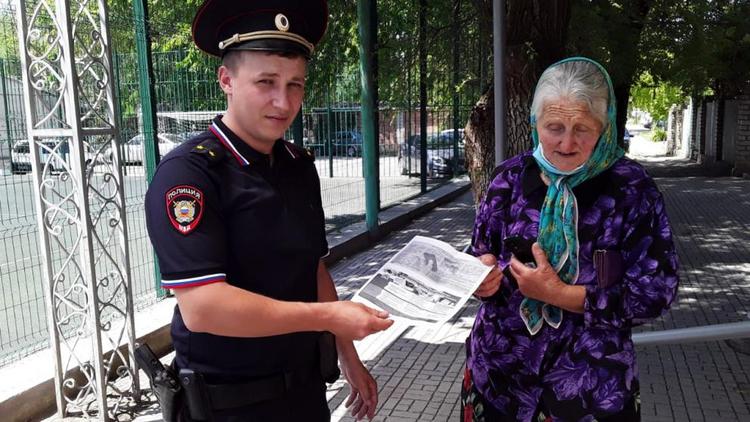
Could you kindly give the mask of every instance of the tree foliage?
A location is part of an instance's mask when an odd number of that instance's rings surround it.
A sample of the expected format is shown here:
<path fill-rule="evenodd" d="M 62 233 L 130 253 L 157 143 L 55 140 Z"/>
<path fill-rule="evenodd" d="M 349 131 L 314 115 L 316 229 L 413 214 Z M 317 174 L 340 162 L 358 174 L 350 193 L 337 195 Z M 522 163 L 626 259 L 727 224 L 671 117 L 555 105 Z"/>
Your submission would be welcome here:
<path fill-rule="evenodd" d="M 15 12 L 13 8 L 9 6 L 0 6 L 0 58 L 18 60 L 18 48 L 17 31 L 15 23 Z"/>
<path fill-rule="evenodd" d="M 705 95 L 707 87 L 720 97 L 731 97 L 739 93 L 749 85 L 750 75 L 747 71 L 750 67 L 750 0 L 662 0 L 658 9 L 650 15 L 647 27 L 642 42 L 642 56 L 643 70 L 648 70 L 656 83 L 663 81 L 680 88 L 688 95 Z"/>
<path fill-rule="evenodd" d="M 640 76 L 639 80 L 632 86 L 630 93 L 630 107 L 636 109 L 643 110 L 649 113 L 654 120 L 667 120 L 669 109 L 674 105 L 685 103 L 685 95 L 682 89 L 667 82 L 662 82 L 656 85 L 653 78 L 648 71 L 644 71 Z"/>
<path fill-rule="evenodd" d="M 597 60 L 608 70 L 614 86 L 617 108 L 617 121 L 618 137 L 622 139 L 627 113 L 630 88 L 640 70 L 641 36 L 647 25 L 647 17 L 658 6 L 654 0 L 623 0 L 619 1 L 579 0 L 574 3 L 570 29 L 570 36 L 568 40 L 568 51 L 570 55 L 583 55 Z"/>

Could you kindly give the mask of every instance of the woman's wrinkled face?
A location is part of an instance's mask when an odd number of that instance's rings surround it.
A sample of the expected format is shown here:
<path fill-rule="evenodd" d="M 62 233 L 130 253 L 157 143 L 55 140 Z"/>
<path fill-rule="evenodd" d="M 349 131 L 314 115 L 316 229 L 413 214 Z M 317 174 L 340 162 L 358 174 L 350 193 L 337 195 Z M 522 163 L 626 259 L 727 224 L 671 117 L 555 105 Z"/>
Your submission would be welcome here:
<path fill-rule="evenodd" d="M 541 117 L 537 121 L 537 130 L 540 142 L 544 151 L 544 155 L 551 164 L 561 171 L 570 171 L 575 169 L 586 162 L 591 155 L 603 130 L 603 126 L 591 113 L 587 105 L 565 99 L 562 99 L 545 104 L 542 109 Z"/>

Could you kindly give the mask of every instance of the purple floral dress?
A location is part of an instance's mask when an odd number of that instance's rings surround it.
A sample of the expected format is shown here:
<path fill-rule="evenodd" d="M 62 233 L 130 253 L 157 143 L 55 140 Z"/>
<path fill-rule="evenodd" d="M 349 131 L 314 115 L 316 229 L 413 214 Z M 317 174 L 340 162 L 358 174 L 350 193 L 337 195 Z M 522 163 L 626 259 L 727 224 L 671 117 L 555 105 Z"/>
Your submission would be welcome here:
<path fill-rule="evenodd" d="M 519 314 L 519 305 L 523 298 L 514 281 L 504 276 L 498 293 L 483 301 L 467 344 L 467 373 L 473 386 L 485 403 L 509 420 L 535 421 L 542 412 L 554 420 L 605 420 L 606 416 L 620 413 L 633 402 L 638 391 L 637 368 L 631 334 L 632 327 L 659 316 L 668 309 L 675 296 L 678 283 L 676 255 L 662 197 L 655 184 L 640 165 L 623 157 L 609 169 L 573 189 L 579 205 L 580 274 L 577 284 L 586 287 L 584 314 L 565 312 L 561 327 L 555 329 L 547 325 L 533 337 L 529 334 Z M 490 253 L 497 257 L 500 268 L 506 268 L 510 259 L 510 251 L 504 250 L 502 240 L 509 236 L 537 239 L 539 215 L 546 188 L 539 176 L 540 171 L 529 152 L 507 160 L 498 168 L 477 214 L 473 236 L 473 253 L 477 256 Z M 608 286 L 600 288 L 593 262 L 594 250 L 618 251 L 622 258 L 622 276 Z"/>

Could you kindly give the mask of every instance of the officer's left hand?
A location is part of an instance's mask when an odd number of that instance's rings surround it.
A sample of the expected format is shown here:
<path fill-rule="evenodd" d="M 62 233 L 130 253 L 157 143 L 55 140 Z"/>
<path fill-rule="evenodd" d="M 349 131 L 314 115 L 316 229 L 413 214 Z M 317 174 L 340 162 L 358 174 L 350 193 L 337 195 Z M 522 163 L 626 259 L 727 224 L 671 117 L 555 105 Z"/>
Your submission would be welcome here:
<path fill-rule="evenodd" d="M 345 404 L 351 411 L 352 416 L 357 420 L 361 420 L 366 416 L 370 419 L 373 419 L 378 402 L 377 387 L 377 383 L 359 359 L 352 359 L 348 361 L 342 360 L 341 369 L 343 374 L 350 386 L 351 392 Z"/>

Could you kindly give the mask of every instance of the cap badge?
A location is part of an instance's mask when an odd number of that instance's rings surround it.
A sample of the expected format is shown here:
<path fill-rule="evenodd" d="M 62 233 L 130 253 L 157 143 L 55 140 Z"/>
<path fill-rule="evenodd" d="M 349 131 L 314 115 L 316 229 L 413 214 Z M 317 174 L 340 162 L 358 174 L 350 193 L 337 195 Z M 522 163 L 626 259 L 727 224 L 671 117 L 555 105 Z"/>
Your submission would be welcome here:
<path fill-rule="evenodd" d="M 184 185 L 173 187 L 168 191 L 166 195 L 167 214 L 172 225 L 181 234 L 186 235 L 193 231 L 198 225 L 202 217 L 203 205 L 204 201 L 202 192 L 195 187 Z"/>
<path fill-rule="evenodd" d="M 288 31 L 290 26 L 288 18 L 284 15 L 280 13 L 275 16 L 275 23 L 276 27 L 279 31 L 286 32 Z"/>

